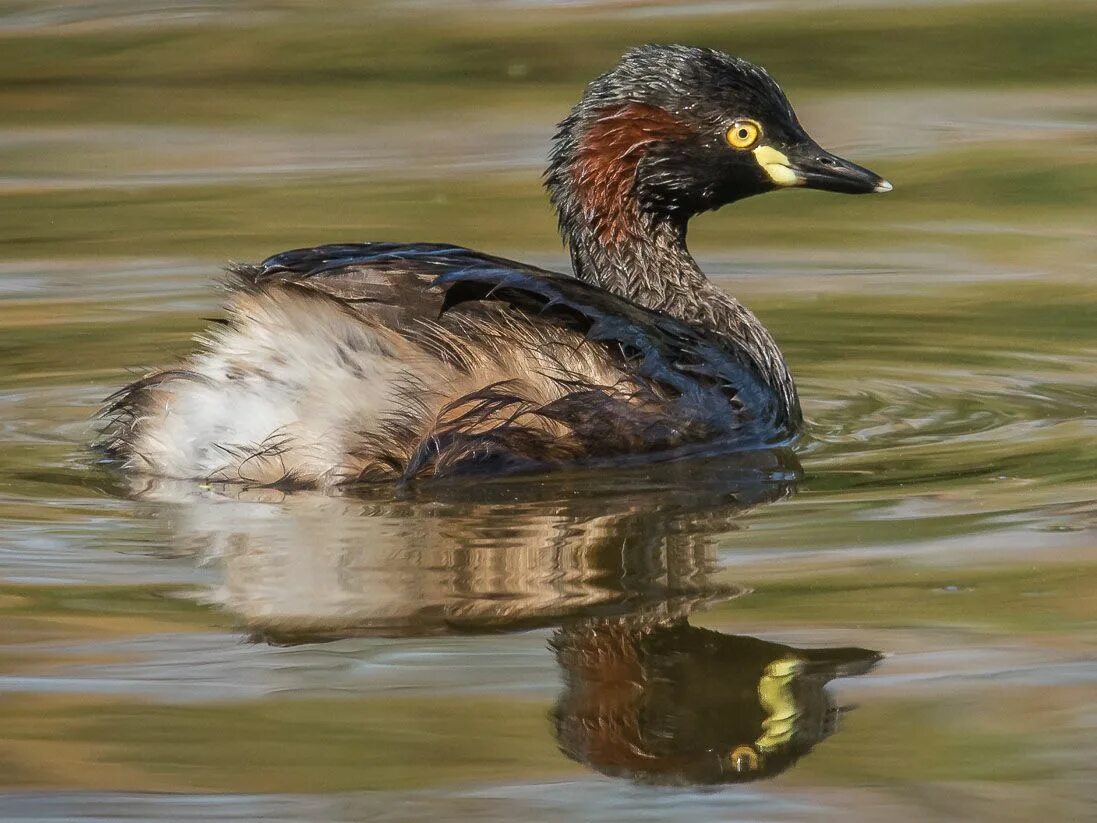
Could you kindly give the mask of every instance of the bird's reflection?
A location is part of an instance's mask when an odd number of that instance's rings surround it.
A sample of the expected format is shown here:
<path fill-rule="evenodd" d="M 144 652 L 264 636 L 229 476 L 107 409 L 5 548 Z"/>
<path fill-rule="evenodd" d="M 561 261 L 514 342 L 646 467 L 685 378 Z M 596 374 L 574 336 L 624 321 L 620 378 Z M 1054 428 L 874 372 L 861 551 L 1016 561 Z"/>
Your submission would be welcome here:
<path fill-rule="evenodd" d="M 779 774 L 835 730 L 839 709 L 824 686 L 833 678 L 867 673 L 878 661 L 879 653 L 859 648 L 799 649 L 750 637 L 730 635 L 692 626 L 681 619 L 651 624 L 634 621 L 598 621 L 558 630 L 551 642 L 564 675 L 565 688 L 551 715 L 556 737 L 562 752 L 602 773 L 654 783 L 707 784 L 747 781 Z"/>
<path fill-rule="evenodd" d="M 254 639 L 283 644 L 315 642 L 355 636 L 411 636 L 556 627 L 551 644 L 563 673 L 564 689 L 551 715 L 560 750 L 601 773 L 652 782 L 699 783 L 734 782 L 777 774 L 831 733 L 838 712 L 823 685 L 832 678 L 869 671 L 879 655 L 863 649 L 801 649 L 694 627 L 686 619 L 701 606 L 742 594 L 740 588 L 715 581 L 714 535 L 732 530 L 745 510 L 790 494 L 800 474 L 793 454 L 777 449 L 728 460 L 693 461 L 605 474 L 483 483 L 474 487 L 436 486 L 423 493 L 373 498 L 283 494 L 269 490 L 198 489 L 192 485 L 158 483 L 134 491 L 142 498 L 185 502 L 159 509 L 170 517 L 182 548 L 223 564 L 223 584 L 210 596 L 239 619 Z"/>

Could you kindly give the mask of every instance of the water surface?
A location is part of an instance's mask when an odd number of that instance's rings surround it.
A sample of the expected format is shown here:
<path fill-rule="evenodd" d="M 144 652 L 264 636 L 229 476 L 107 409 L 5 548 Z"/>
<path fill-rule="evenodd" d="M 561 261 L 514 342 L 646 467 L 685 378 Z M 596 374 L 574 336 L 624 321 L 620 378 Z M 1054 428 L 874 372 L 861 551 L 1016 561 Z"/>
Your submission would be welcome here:
<path fill-rule="evenodd" d="M 1097 16 L 1090 3 L 977 2 L 697 3 L 455 4 L 118 3 L 0 3 L 0 463 L 0 816 L 7 820 L 338 820 L 1083 819 L 1094 815 L 1097 753 L 1097 279 Z M 126 480 L 97 465 L 86 448 L 97 403 L 134 373 L 184 352 L 220 300 L 211 284 L 220 265 L 314 242 L 366 239 L 449 241 L 564 268 L 537 174 L 554 121 L 627 44 L 672 39 L 726 48 L 769 65 L 820 142 L 886 175 L 897 187 L 888 197 L 853 198 L 799 191 L 750 200 L 698 221 L 690 243 L 712 277 L 751 306 L 776 334 L 798 379 L 809 431 L 794 451 L 610 472 L 330 496 Z"/>

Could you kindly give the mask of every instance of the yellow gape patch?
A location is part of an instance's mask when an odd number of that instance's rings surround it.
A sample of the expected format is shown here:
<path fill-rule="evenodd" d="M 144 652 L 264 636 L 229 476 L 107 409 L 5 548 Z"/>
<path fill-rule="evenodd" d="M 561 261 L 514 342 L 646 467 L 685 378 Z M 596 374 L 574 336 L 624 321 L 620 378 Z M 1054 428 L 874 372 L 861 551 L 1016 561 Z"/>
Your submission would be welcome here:
<path fill-rule="evenodd" d="M 774 661 L 767 666 L 758 685 L 759 702 L 767 715 L 762 723 L 763 734 L 754 742 L 760 752 L 768 752 L 787 744 L 792 740 L 796 732 L 796 722 L 801 715 L 792 688 L 792 682 L 801 669 L 801 663 L 797 658 L 785 657 Z"/>
<path fill-rule="evenodd" d="M 763 168 L 774 183 L 779 186 L 795 186 L 803 182 L 790 165 L 790 161 L 786 155 L 770 146 L 760 146 L 752 152 L 759 165 Z"/>

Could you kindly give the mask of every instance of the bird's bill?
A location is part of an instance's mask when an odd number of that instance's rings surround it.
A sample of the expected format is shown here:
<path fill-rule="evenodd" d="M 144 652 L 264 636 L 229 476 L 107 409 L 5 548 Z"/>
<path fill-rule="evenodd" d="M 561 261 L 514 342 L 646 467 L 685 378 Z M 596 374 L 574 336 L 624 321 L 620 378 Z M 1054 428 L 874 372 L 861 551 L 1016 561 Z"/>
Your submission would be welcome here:
<path fill-rule="evenodd" d="M 762 146 L 754 150 L 755 158 L 773 182 L 779 186 L 796 186 L 849 194 L 881 193 L 891 191 L 893 187 L 888 181 L 871 171 L 824 150 L 814 143 L 808 143 L 793 148 L 785 152 L 770 146 Z"/>

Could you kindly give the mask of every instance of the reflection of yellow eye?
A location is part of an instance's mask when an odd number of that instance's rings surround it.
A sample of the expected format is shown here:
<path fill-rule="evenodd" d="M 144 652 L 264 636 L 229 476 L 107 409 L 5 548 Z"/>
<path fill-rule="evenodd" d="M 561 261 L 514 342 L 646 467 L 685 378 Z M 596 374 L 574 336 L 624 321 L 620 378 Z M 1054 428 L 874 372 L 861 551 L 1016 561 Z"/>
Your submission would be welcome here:
<path fill-rule="evenodd" d="M 726 133 L 726 140 L 731 147 L 738 149 L 748 149 L 754 146 L 760 138 L 762 133 L 760 125 L 752 120 L 736 120 Z"/>
<path fill-rule="evenodd" d="M 729 755 L 729 759 L 732 766 L 737 772 L 742 773 L 756 771 L 760 765 L 760 758 L 757 752 L 749 746 L 741 745 L 732 751 Z"/>

